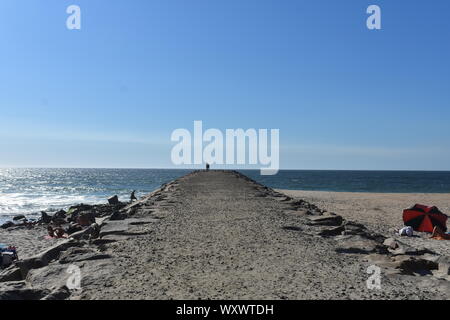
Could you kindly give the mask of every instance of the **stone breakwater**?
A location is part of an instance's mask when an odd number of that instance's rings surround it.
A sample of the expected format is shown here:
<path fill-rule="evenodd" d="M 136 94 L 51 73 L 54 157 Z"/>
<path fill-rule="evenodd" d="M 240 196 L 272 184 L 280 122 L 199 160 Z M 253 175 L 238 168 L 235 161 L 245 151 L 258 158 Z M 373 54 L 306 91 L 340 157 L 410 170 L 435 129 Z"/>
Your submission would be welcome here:
<path fill-rule="evenodd" d="M 35 256 L 20 260 L 0 274 L 0 299 L 449 299 L 449 258 L 426 249 L 413 247 L 370 230 L 361 224 L 350 221 L 300 199 L 293 199 L 262 185 L 235 171 L 197 171 L 162 186 L 157 190 L 137 201 L 97 219 L 95 224 L 80 231 Z M 370 276 L 367 272 L 370 265 L 381 269 L 380 288 L 368 289 L 367 282 Z M 73 274 L 67 272 L 75 267 L 79 272 L 79 286 L 73 288 Z"/>

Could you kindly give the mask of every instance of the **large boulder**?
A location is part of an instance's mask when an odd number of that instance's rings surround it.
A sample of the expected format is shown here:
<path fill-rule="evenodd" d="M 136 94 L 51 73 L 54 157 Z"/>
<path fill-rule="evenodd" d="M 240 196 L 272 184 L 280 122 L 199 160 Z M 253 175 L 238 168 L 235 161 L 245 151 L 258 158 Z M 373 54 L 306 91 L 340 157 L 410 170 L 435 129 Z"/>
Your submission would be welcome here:
<path fill-rule="evenodd" d="M 76 219 L 76 222 L 81 226 L 88 226 L 95 222 L 95 213 L 91 211 L 84 211 L 79 213 Z"/>
<path fill-rule="evenodd" d="M 58 224 L 62 224 L 66 223 L 66 217 L 67 215 L 65 211 L 63 210 L 59 210 L 61 211 L 58 211 L 52 216 L 51 221 L 54 223 Z"/>
<path fill-rule="evenodd" d="M 53 260 L 57 259 L 62 251 L 64 251 L 71 247 L 81 246 L 82 244 L 72 239 L 68 239 L 61 242 L 49 248 L 43 252 L 33 257 L 22 260 L 15 262 L 16 266 L 20 268 L 21 274 L 23 279 L 25 278 L 30 270 L 35 269 L 41 268 L 46 266 Z"/>
<path fill-rule="evenodd" d="M 119 204 L 119 200 L 117 195 L 114 196 L 108 199 L 108 203 L 111 205 L 115 205 Z"/>
<path fill-rule="evenodd" d="M 45 212 L 46 211 L 41 211 L 41 222 L 48 224 L 49 223 L 52 221 L 52 217 Z"/>

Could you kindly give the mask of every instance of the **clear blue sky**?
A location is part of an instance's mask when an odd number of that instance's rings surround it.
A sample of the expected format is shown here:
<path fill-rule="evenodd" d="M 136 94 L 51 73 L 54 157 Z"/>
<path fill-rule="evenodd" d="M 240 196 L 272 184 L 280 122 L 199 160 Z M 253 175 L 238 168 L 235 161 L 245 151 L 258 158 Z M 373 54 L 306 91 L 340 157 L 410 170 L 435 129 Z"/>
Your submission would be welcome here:
<path fill-rule="evenodd" d="M 206 128 L 280 128 L 281 168 L 316 169 L 405 169 L 450 170 L 450 4 L 448 0 L 421 1 L 401 0 L 307 0 L 191 0 L 132 0 L 1 0 L 0 8 L 0 166 L 93 167 L 170 167 L 171 133 L 176 128 L 192 128 L 194 120 L 202 120 Z M 366 28 L 366 7 L 375 3 L 382 8 L 382 31 L 371 31 Z M 80 5 L 82 12 L 82 30 L 70 32 L 66 27 L 66 8 L 72 4 Z"/>

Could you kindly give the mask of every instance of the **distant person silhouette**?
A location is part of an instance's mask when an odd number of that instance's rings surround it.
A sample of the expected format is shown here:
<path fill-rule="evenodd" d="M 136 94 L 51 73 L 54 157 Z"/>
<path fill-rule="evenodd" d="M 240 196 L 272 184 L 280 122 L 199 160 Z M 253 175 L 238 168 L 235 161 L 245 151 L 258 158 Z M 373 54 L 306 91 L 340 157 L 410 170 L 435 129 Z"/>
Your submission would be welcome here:
<path fill-rule="evenodd" d="M 138 200 L 136 196 L 135 195 L 136 190 L 133 190 L 131 194 L 130 199 L 131 202 L 136 201 Z"/>
<path fill-rule="evenodd" d="M 209 163 L 206 163 L 206 171 L 209 171 L 210 167 Z"/>

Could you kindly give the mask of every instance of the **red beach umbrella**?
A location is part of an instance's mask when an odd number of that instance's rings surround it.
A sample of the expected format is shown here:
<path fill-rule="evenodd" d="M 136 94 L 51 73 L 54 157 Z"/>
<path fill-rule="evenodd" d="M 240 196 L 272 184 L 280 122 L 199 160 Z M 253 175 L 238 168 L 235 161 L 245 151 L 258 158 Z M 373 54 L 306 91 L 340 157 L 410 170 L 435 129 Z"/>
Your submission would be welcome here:
<path fill-rule="evenodd" d="M 411 226 L 415 231 L 424 232 L 432 232 L 435 226 L 440 227 L 444 232 L 447 230 L 446 223 L 448 217 L 440 211 L 437 207 L 433 206 L 428 206 L 417 204 L 412 207 L 403 211 L 403 221 L 406 226 Z"/>

